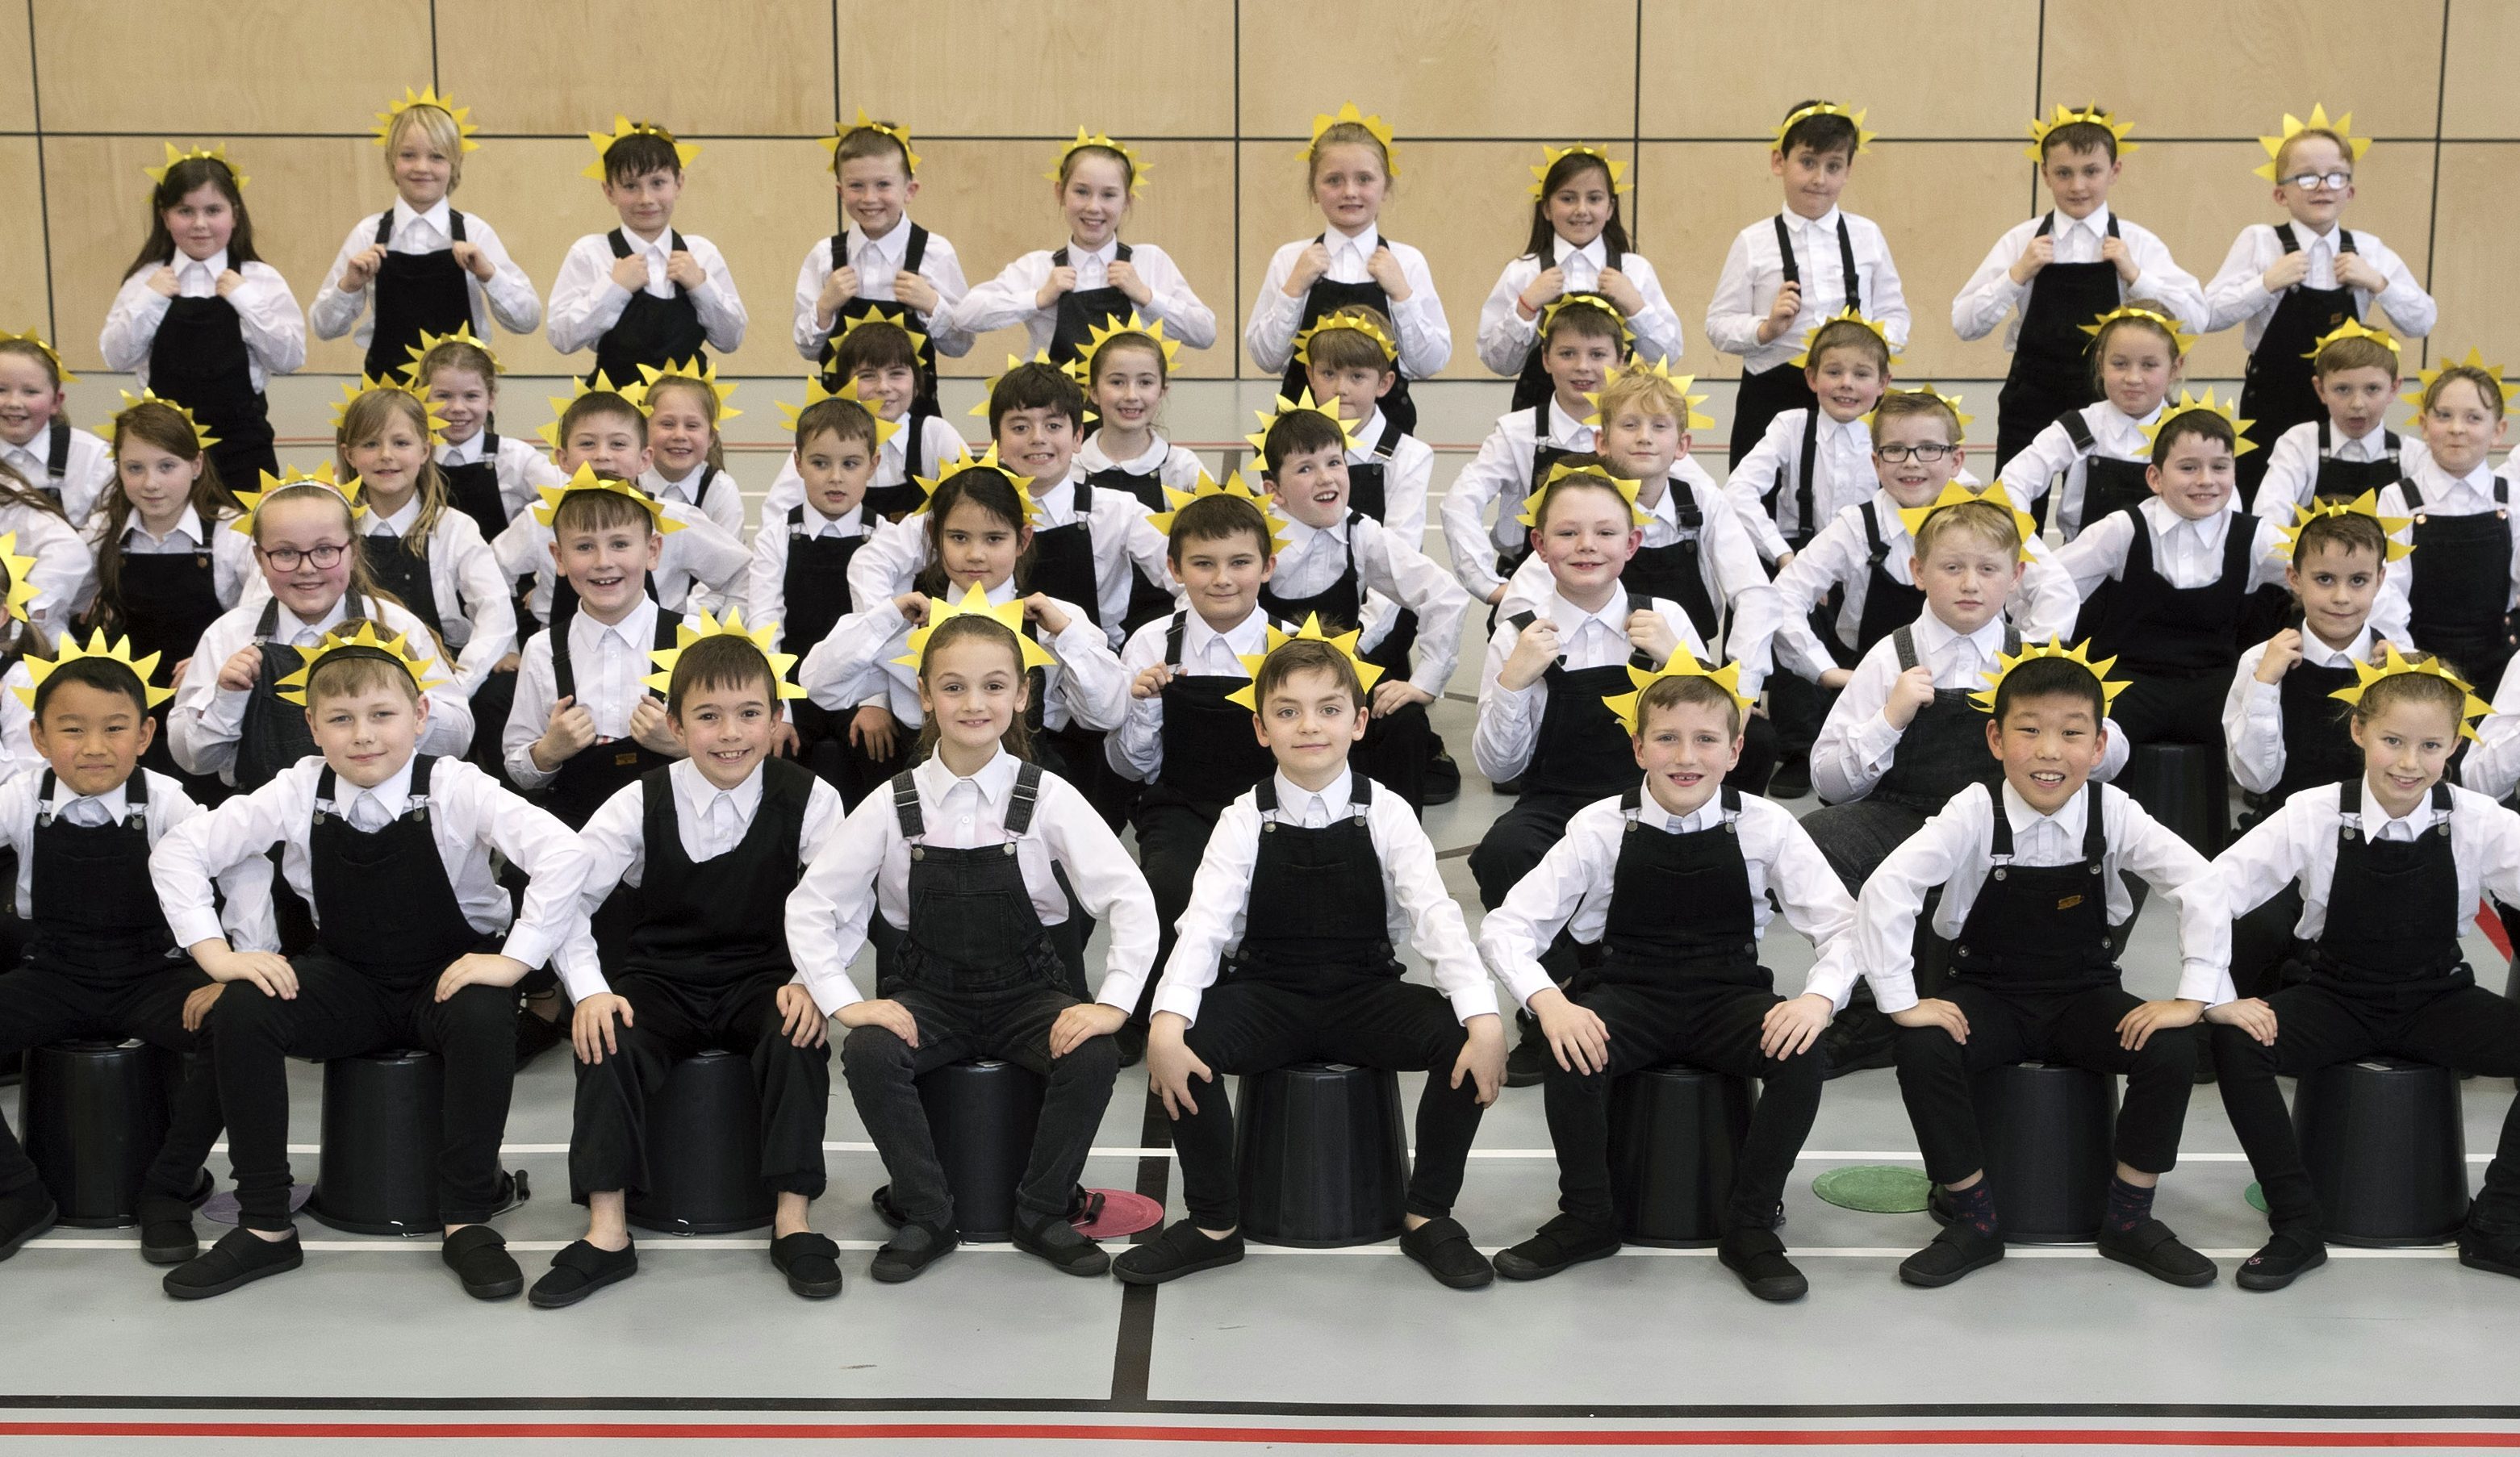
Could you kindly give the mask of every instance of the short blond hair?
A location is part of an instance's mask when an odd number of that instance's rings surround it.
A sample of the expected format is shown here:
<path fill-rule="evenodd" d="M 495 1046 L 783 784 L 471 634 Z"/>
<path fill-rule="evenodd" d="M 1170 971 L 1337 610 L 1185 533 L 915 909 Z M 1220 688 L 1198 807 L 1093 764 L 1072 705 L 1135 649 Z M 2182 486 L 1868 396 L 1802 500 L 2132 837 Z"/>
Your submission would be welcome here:
<path fill-rule="evenodd" d="M 2011 510 L 1991 501 L 1975 500 L 1934 509 L 1915 531 L 1915 553 L 1918 560 L 1928 559 L 1943 538 L 1958 532 L 1974 536 L 1985 545 L 2018 553 L 2022 543 L 2018 524 Z"/>
<path fill-rule="evenodd" d="M 384 149 L 384 163 L 389 179 L 392 173 L 394 155 L 408 133 L 416 129 L 449 161 L 449 194 L 460 186 L 463 172 L 462 135 L 455 117 L 442 108 L 427 105 L 413 105 L 396 114 L 387 132 Z"/>
<path fill-rule="evenodd" d="M 1619 412 L 1633 408 L 1651 416 L 1669 417 L 1680 420 L 1685 430 L 1690 413 L 1686 392 L 1668 376 L 1649 370 L 1623 371 L 1605 384 L 1596 397 L 1597 418 L 1606 425 Z"/>

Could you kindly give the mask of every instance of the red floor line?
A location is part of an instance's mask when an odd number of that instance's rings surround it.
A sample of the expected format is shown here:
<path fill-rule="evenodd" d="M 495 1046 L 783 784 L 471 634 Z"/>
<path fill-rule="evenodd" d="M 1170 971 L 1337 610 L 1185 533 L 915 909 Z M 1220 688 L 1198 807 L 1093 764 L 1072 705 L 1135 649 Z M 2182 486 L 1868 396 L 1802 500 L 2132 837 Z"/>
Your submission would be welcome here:
<path fill-rule="evenodd" d="M 1088 1424 L 957 1423 L 675 1423 L 158 1422 L 38 1421 L 0 1423 L 0 1437 L 440 1439 L 920 1440 L 1051 1440 L 1316 1445 L 1645 1447 L 1779 1446 L 2191 1446 L 2252 1448 L 2520 1448 L 2520 1433 L 2441 1431 L 2076 1429 L 1750 1429 L 1746 1430 L 1282 1428 Z"/>

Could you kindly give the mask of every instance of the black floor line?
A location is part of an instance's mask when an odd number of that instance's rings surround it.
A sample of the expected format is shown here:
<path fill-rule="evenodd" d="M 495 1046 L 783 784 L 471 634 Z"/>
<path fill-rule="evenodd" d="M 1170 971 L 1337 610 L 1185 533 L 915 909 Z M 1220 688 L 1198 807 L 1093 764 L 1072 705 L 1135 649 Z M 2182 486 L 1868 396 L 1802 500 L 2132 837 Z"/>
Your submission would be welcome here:
<path fill-rule="evenodd" d="M 1109 1396 L 1114 1409 L 1143 1410 L 1148 1399 L 1157 1293 L 1156 1286 L 1124 1285 Z M 1158 1155 L 1140 1158 L 1135 1192 L 1153 1200 L 1160 1210 L 1167 1200 L 1171 1159 Z M 1149 1087 L 1147 1092 L 1140 1147 L 1157 1149 L 1169 1147 L 1170 1121 L 1158 1095 Z M 1160 1217 L 1155 1225 L 1134 1237 L 1133 1244 L 1148 1243 L 1162 1233 L 1163 1223 Z"/>

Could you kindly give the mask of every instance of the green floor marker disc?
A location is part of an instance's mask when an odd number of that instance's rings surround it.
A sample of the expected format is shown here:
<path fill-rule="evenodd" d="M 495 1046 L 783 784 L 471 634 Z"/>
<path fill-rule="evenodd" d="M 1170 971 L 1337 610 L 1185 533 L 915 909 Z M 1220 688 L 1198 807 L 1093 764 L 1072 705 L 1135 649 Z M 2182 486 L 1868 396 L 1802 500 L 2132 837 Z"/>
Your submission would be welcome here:
<path fill-rule="evenodd" d="M 2267 1212 L 2268 1206 L 2261 1183 L 2251 1182 L 2244 1192 L 2244 1197 L 2250 1206 L 2261 1213 Z"/>
<path fill-rule="evenodd" d="M 1832 1205 L 1862 1212 L 1891 1214 L 1923 1212 L 1926 1208 L 1930 1182 L 1921 1170 L 1897 1166 L 1856 1166 L 1831 1170 L 1815 1178 L 1814 1193 Z"/>

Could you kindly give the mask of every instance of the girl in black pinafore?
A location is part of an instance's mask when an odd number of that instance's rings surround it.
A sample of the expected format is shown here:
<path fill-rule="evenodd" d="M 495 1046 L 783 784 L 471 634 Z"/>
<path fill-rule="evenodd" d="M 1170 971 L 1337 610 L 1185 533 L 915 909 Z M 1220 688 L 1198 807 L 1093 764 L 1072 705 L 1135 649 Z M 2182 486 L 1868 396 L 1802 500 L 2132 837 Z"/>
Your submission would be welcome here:
<path fill-rule="evenodd" d="M 2380 510 L 2388 517 L 2413 517 L 2408 536 L 2416 552 L 2406 563 L 2403 584 L 2409 614 L 2408 635 L 2416 647 L 2443 656 L 2489 699 L 2496 695 L 2515 647 L 2512 615 L 2516 533 L 2520 533 L 2509 476 L 2495 473 L 2487 453 L 2505 437 L 2507 403 L 2498 371 L 2481 367 L 2472 348 L 2465 363 L 2443 366 L 2424 382 L 2418 421 L 2426 436 L 2427 458 L 2380 495 Z"/>

